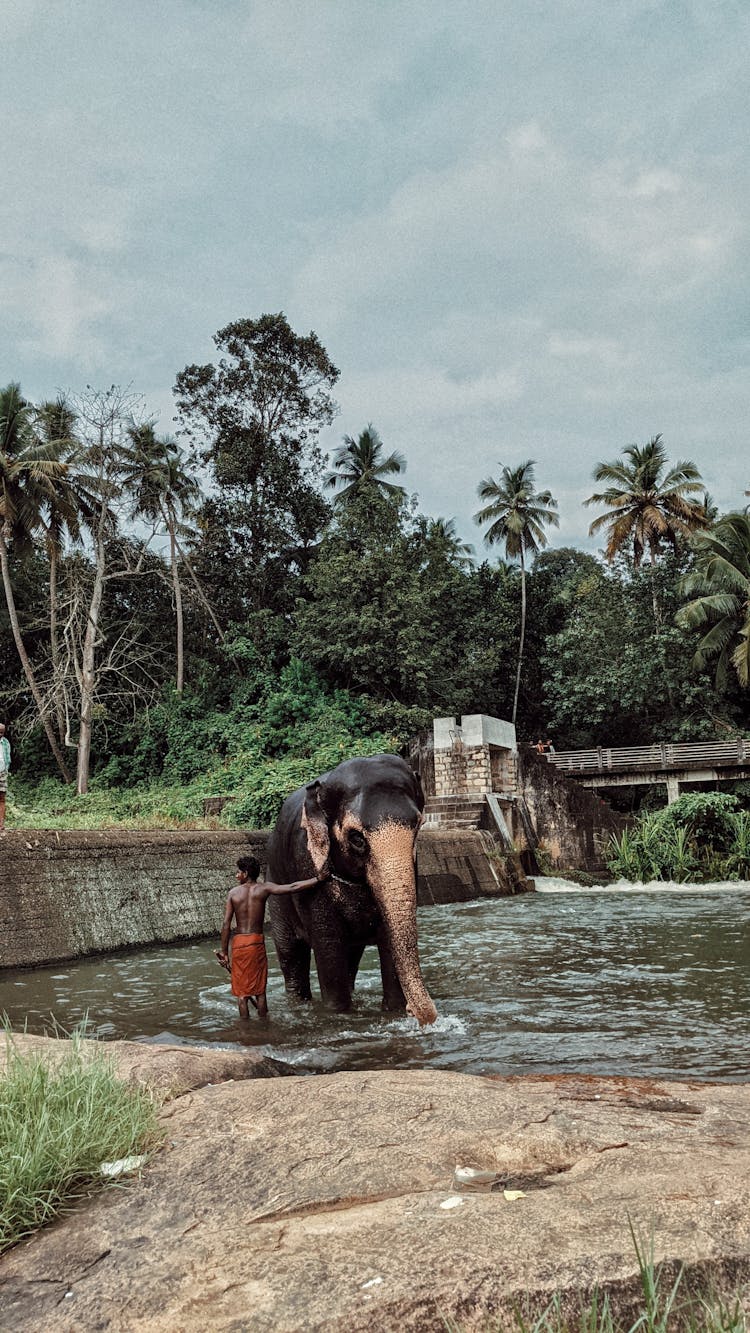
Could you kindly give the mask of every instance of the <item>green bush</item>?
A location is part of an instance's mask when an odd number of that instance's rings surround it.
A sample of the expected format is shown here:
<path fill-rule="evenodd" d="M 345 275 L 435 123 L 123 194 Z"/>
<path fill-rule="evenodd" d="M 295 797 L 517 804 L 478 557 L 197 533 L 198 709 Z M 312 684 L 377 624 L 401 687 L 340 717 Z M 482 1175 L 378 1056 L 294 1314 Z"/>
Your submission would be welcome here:
<path fill-rule="evenodd" d="M 682 796 L 670 806 L 644 815 L 610 843 L 608 865 L 613 875 L 632 881 L 706 882 L 723 879 L 741 880 L 750 877 L 750 815 L 739 808 L 740 804 L 735 796 L 719 793 L 695 793 Z"/>
<path fill-rule="evenodd" d="M 343 690 L 327 691 L 312 671 L 294 660 L 277 675 L 254 673 L 235 687 L 232 708 L 225 712 L 207 711 L 195 697 L 170 695 L 152 712 L 140 738 L 134 733 L 132 759 L 117 755 L 92 780 L 86 797 L 76 797 L 74 790 L 49 777 L 33 787 L 13 780 L 8 825 L 22 828 L 157 827 L 195 827 L 204 823 L 203 802 L 207 797 L 232 796 L 221 817 L 224 824 L 239 827 L 265 827 L 274 823 L 285 796 L 345 759 L 396 749 L 412 729 L 403 714 L 394 719 L 399 725 L 389 732 L 385 712 Z M 148 776 L 153 764 L 159 775 Z"/>

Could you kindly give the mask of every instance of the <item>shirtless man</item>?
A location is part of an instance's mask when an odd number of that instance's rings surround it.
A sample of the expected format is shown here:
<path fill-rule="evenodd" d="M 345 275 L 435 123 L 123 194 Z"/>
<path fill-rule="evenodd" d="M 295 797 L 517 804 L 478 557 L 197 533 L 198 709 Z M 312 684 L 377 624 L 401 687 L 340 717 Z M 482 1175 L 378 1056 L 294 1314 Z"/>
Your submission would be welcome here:
<path fill-rule="evenodd" d="M 240 1017 L 246 1019 L 249 1015 L 248 1000 L 257 1010 L 260 1018 L 268 1015 L 266 995 L 267 975 L 267 959 L 263 931 L 266 901 L 270 895 L 287 894 L 313 888 L 328 877 L 329 872 L 325 867 L 316 877 L 282 885 L 256 880 L 261 866 L 255 857 L 241 857 L 237 862 L 237 886 L 228 895 L 222 928 L 220 949 L 215 951 L 218 962 L 230 972 L 232 993 L 237 997 Z M 233 919 L 236 926 L 232 932 Z"/>

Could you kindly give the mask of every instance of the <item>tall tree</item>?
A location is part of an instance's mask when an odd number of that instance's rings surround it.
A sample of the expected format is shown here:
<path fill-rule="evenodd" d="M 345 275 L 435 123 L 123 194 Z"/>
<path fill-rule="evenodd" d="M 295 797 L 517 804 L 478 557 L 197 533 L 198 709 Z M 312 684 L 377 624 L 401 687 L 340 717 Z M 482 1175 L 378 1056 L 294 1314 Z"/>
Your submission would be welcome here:
<path fill-rule="evenodd" d="M 677 623 L 688 629 L 700 629 L 703 633 L 694 658 L 696 668 L 702 668 L 716 658 L 716 687 L 723 688 L 726 682 L 728 665 L 732 666 L 742 687 L 750 686 L 750 517 L 745 513 L 731 513 L 719 520 L 711 530 L 697 534 L 694 540 L 695 567 L 683 580 L 682 591 L 692 599 L 677 614 Z"/>
<path fill-rule="evenodd" d="M 488 545 L 503 543 L 507 557 L 519 559 L 521 578 L 521 621 L 518 656 L 512 715 L 512 723 L 516 721 L 523 659 L 526 622 L 526 579 L 527 557 L 532 556 L 547 545 L 546 526 L 558 527 L 557 503 L 549 490 L 535 492 L 534 462 L 530 459 L 513 469 L 503 465 L 500 481 L 489 478 L 481 482 L 478 488 L 479 497 L 488 503 L 474 516 L 478 524 L 489 524 L 484 539 Z"/>
<path fill-rule="evenodd" d="M 86 523 L 93 547 L 93 576 L 90 588 L 85 595 L 87 604 L 81 641 L 73 646 L 74 666 L 79 698 L 77 789 L 80 796 L 88 791 L 94 714 L 98 681 L 99 650 L 102 646 L 101 617 L 105 590 L 108 580 L 140 573 L 148 543 L 140 545 L 136 553 L 128 543 L 121 543 L 122 561 L 112 569 L 118 534 L 119 516 L 128 498 L 123 489 L 128 483 L 133 451 L 128 434 L 137 400 L 133 393 L 113 385 L 102 391 L 88 387 L 76 404 L 82 442 L 79 476 L 96 501 Z"/>
<path fill-rule="evenodd" d="M 153 423 L 146 423 L 129 429 L 133 454 L 126 467 L 125 477 L 133 496 L 133 512 L 154 521 L 161 519 L 170 540 L 170 565 L 176 621 L 176 691 L 182 694 L 184 687 L 184 623 L 182 586 L 179 569 L 180 560 L 184 559 L 195 581 L 195 576 L 179 542 L 180 525 L 194 509 L 201 492 L 199 485 L 189 469 L 186 455 L 170 437 L 157 438 Z M 213 613 L 198 584 L 198 589 L 213 619 Z"/>
<path fill-rule="evenodd" d="M 593 536 L 605 529 L 607 540 L 605 555 L 610 562 L 621 552 L 629 552 L 636 570 L 640 565 L 644 555 L 648 551 L 652 566 L 665 545 L 676 551 L 679 538 L 687 538 L 695 530 L 706 526 L 709 517 L 704 501 L 690 498 L 706 491 L 697 466 L 689 461 L 681 461 L 670 467 L 661 435 L 657 433 L 645 446 L 629 445 L 623 451 L 624 459 L 596 465 L 594 481 L 610 483 L 605 490 L 592 494 L 584 504 L 604 504 L 607 509 L 590 524 L 589 533 Z M 653 588 L 653 612 L 656 626 L 660 619 L 655 582 Z"/>
<path fill-rule="evenodd" d="M 233 593 L 238 619 L 245 619 L 248 612 L 268 608 L 285 582 L 284 553 L 310 541 L 310 532 L 321 529 L 330 511 L 314 484 L 323 462 L 316 442 L 321 428 L 331 423 L 336 407 L 330 395 L 339 373 L 315 334 L 296 335 L 282 313 L 233 322 L 217 332 L 214 341 L 222 357 L 217 364 L 187 366 L 177 377 L 175 391 L 182 432 L 202 445 L 202 460 L 211 467 L 214 489 L 202 511 L 201 520 L 218 588 Z"/>
<path fill-rule="evenodd" d="M 423 527 L 423 537 L 427 548 L 431 547 L 443 554 L 447 561 L 465 569 L 472 568 L 474 563 L 474 545 L 462 541 L 456 529 L 455 519 L 439 517 L 427 519 Z"/>
<path fill-rule="evenodd" d="M 50 457 L 64 464 L 66 469 L 48 486 L 44 507 L 43 523 L 49 568 L 49 616 L 50 650 L 53 673 L 53 695 L 60 743 L 65 744 L 68 730 L 62 675 L 60 641 L 58 629 L 58 572 L 66 540 L 77 544 L 81 538 L 82 522 L 91 518 L 96 506 L 96 498 L 76 469 L 81 457 L 81 446 L 76 434 L 76 412 L 63 394 L 55 399 L 43 401 L 34 411 L 33 423 L 36 436 L 45 446 Z"/>
<path fill-rule="evenodd" d="M 49 744 L 64 780 L 69 783 L 71 776 L 51 724 L 38 682 L 24 643 L 15 602 L 10 565 L 10 547 L 20 559 L 32 550 L 34 537 L 42 525 L 42 510 L 54 492 L 54 485 L 65 472 L 65 464 L 50 455 L 50 450 L 33 436 L 31 407 L 24 399 L 18 383 L 12 383 L 0 392 L 0 564 L 10 624 L 20 661 Z"/>
<path fill-rule="evenodd" d="M 403 456 L 395 450 L 385 456 L 383 443 L 371 422 L 360 434 L 356 440 L 351 436 L 345 434 L 343 445 L 338 448 L 333 457 L 332 469 L 326 474 L 325 485 L 327 489 L 338 490 L 334 503 L 340 505 L 352 501 L 364 488 L 371 487 L 377 491 L 395 496 L 404 496 L 404 488 L 385 479 L 390 476 L 403 473 L 407 465 Z"/>

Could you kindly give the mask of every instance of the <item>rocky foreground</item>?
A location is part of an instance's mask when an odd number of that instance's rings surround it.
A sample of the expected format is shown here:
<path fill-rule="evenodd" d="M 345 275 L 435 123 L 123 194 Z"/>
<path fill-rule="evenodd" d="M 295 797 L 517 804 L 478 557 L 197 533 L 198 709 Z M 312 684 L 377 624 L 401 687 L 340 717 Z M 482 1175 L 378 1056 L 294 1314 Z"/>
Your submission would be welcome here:
<path fill-rule="evenodd" d="M 575 1077 L 492 1079 L 432 1071 L 386 1071 L 311 1077 L 257 1078 L 281 1071 L 240 1053 L 113 1044 L 127 1074 L 172 1094 L 162 1111 L 168 1142 L 138 1178 L 100 1195 L 0 1259 L 0 1329 L 21 1333 L 30 1330 L 186 1331 L 211 1329 L 264 1333 L 444 1330 L 453 1319 L 463 1331 L 514 1326 L 515 1308 L 544 1309 L 556 1291 L 569 1306 L 594 1285 L 606 1286 L 616 1309 L 627 1313 L 639 1284 L 629 1225 L 663 1258 L 728 1292 L 750 1284 L 750 1086 Z M 496 1176 L 493 1190 L 475 1193 L 456 1184 L 456 1167 L 478 1167 Z"/>

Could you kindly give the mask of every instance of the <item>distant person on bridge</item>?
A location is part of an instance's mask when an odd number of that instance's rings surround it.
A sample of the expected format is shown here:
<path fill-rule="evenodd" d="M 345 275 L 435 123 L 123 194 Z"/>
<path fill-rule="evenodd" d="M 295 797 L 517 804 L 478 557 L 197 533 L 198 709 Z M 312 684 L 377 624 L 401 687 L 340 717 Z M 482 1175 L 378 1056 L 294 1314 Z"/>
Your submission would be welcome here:
<path fill-rule="evenodd" d="M 237 860 L 237 888 L 230 891 L 227 900 L 219 950 L 215 951 L 218 962 L 230 972 L 232 993 L 237 997 L 240 1017 L 246 1019 L 249 1015 L 249 1002 L 257 1011 L 260 1018 L 268 1015 L 266 994 L 268 967 L 263 931 L 266 902 L 269 896 L 287 894 L 311 889 L 330 876 L 327 866 L 314 878 L 282 885 L 257 881 L 261 866 L 255 857 L 249 856 Z M 233 920 L 236 927 L 232 933 Z"/>
<path fill-rule="evenodd" d="M 6 797 L 11 759 L 11 749 L 10 744 L 5 734 L 6 729 L 4 723 L 0 723 L 0 833 L 4 832 L 6 804 Z"/>

